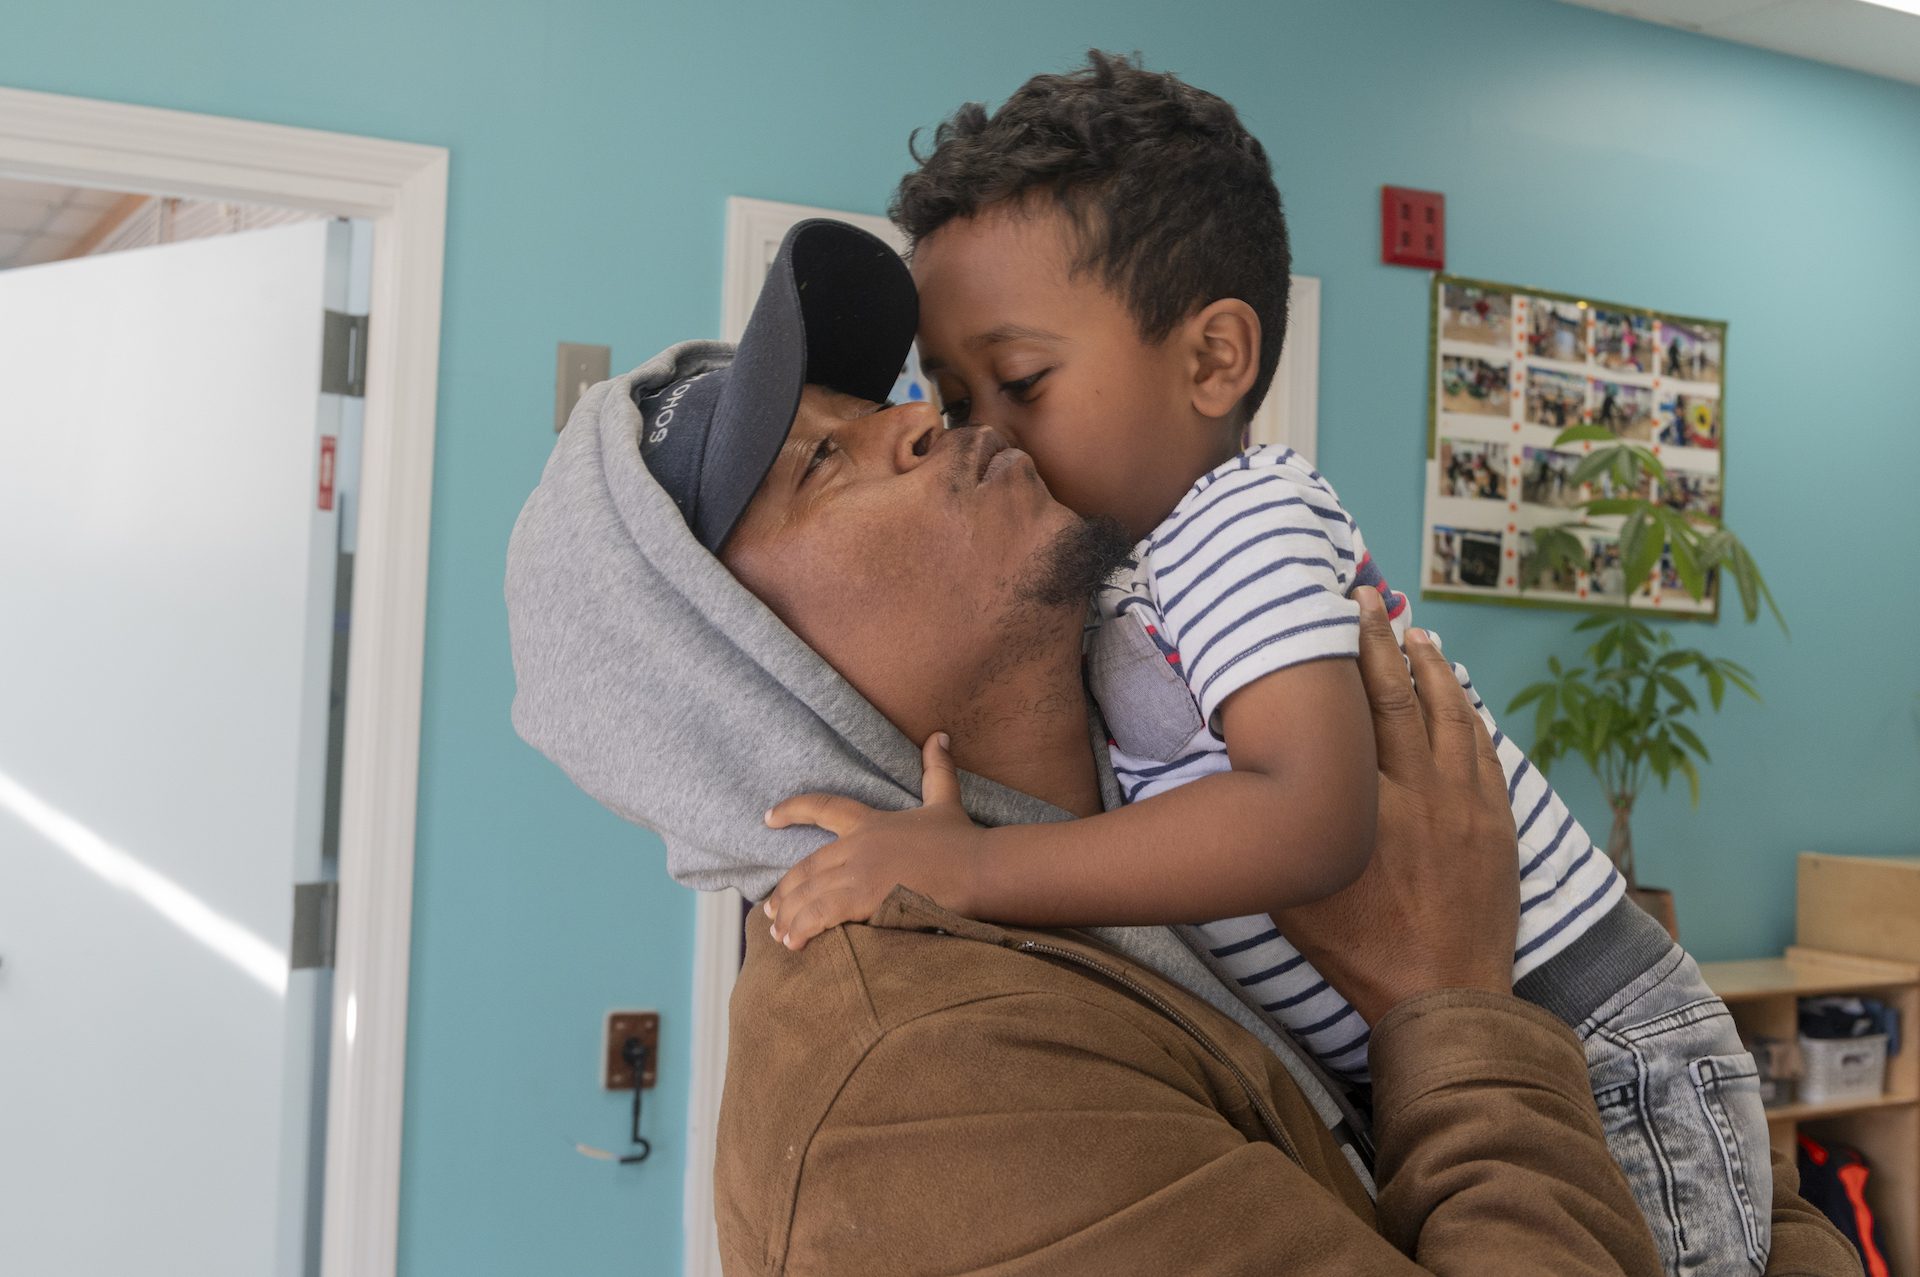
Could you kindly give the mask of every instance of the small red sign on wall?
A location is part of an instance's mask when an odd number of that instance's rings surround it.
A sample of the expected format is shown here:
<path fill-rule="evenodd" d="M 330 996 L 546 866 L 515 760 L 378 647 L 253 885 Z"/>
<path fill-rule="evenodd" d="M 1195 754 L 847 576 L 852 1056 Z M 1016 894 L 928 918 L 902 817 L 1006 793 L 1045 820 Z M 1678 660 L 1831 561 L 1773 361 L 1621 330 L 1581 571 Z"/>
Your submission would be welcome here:
<path fill-rule="evenodd" d="M 1385 185 L 1382 189 L 1382 256 L 1385 263 L 1439 270 L 1444 269 L 1445 249 L 1445 199 L 1442 193 Z"/>
<path fill-rule="evenodd" d="M 321 436 L 320 445 L 318 496 L 318 508 L 322 511 L 334 510 L 336 436 Z"/>

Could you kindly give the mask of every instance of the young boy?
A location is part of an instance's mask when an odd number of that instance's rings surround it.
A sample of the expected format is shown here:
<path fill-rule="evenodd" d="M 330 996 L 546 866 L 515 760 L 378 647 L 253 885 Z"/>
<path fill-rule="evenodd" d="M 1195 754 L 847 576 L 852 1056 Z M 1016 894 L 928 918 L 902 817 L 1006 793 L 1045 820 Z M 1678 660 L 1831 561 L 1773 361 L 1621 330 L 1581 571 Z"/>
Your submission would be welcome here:
<path fill-rule="evenodd" d="M 1221 99 L 1098 52 L 1082 72 L 1032 79 L 993 116 L 971 104 L 937 130 L 934 149 L 900 185 L 893 216 L 911 238 L 922 303 L 921 357 L 953 426 L 990 426 L 1029 454 L 1057 498 L 1085 516 L 1116 519 L 1138 543 L 1131 563 L 1102 590 L 1086 666 L 1126 805 L 1097 817 L 1053 825 L 977 829 L 958 813 L 843 835 L 793 871 L 766 904 L 777 935 L 796 948 L 826 926 L 866 918 L 896 881 L 970 915 L 1027 926 L 1181 923 L 1189 943 L 1237 992 L 1343 1077 L 1365 1079 L 1368 1025 L 1286 941 L 1271 915 L 1339 891 L 1362 871 L 1373 846 L 1377 780 L 1369 714 L 1358 676 L 1355 587 L 1377 587 L 1404 639 L 1408 602 L 1389 589 L 1329 483 L 1291 451 L 1241 447 L 1247 421 L 1270 384 L 1284 337 L 1289 261 L 1285 224 L 1264 151 Z M 1751 1059 L 1690 958 L 1624 898 L 1623 882 L 1536 770 L 1493 725 L 1463 668 L 1455 668 L 1498 745 L 1518 831 L 1522 910 L 1515 964 L 1516 991 L 1566 1018 L 1584 1040 L 1602 1124 L 1674 1274 L 1759 1272 L 1765 1264 L 1771 1183 L 1766 1130 Z"/>

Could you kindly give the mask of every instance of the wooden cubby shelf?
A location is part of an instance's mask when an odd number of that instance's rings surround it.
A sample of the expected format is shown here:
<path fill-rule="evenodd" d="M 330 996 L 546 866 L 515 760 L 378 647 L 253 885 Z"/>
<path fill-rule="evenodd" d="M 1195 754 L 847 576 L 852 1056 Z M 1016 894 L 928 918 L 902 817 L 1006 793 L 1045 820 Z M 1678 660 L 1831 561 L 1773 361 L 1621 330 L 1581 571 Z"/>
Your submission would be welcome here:
<path fill-rule="evenodd" d="M 1800 997 L 1857 995 L 1877 998 L 1897 1008 L 1900 1016 L 1900 1051 L 1889 1056 L 1884 1093 L 1860 1100 L 1813 1104 L 1795 1101 L 1766 1110 L 1772 1145 L 1793 1156 L 1798 1132 L 1860 1149 L 1873 1168 L 1868 1191 L 1893 1277 L 1920 1277 L 1920 1053 L 1911 1036 L 1920 1030 L 1920 859 L 1865 858 L 1803 853 L 1799 864 L 1797 945 L 1776 958 L 1701 964 L 1707 983 L 1727 1004 L 1744 1037 L 1797 1038 Z"/>

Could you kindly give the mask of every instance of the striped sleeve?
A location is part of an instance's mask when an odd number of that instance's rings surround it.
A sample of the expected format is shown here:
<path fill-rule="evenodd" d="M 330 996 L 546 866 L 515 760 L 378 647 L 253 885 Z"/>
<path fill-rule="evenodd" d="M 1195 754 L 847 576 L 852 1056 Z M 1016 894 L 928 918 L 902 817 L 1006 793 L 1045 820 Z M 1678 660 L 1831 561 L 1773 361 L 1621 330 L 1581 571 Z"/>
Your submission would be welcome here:
<path fill-rule="evenodd" d="M 1147 556 L 1156 600 L 1181 668 L 1208 723 L 1217 729 L 1219 708 L 1237 690 L 1269 673 L 1314 660 L 1358 655 L 1358 607 L 1346 597 L 1362 552 L 1354 523 L 1330 491 L 1286 467 L 1270 466 L 1225 471 L 1210 485 L 1195 492 L 1155 535 Z"/>

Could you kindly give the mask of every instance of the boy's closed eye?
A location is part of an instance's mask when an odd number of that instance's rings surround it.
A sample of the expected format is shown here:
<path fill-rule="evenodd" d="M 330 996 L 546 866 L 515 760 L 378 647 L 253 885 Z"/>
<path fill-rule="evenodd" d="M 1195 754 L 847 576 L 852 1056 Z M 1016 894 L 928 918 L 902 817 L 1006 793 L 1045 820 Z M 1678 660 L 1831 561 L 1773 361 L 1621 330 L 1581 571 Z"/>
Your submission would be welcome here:
<path fill-rule="evenodd" d="M 995 389 L 1012 403 L 1024 405 L 1033 402 L 1035 390 L 1054 369 L 1050 366 L 1019 378 L 999 381 Z M 943 411 L 949 425 L 958 426 L 973 424 L 974 401 L 966 391 L 957 388 L 951 393 L 943 389 L 941 395 Z"/>

